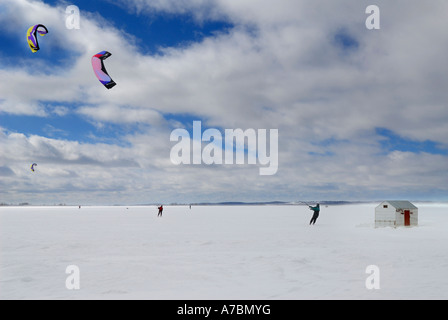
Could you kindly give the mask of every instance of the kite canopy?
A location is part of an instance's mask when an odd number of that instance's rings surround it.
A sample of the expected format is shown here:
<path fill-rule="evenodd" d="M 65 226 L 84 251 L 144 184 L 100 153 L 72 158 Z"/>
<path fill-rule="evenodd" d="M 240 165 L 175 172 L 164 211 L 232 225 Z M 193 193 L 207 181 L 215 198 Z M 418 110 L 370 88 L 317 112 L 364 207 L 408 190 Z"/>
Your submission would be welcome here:
<path fill-rule="evenodd" d="M 40 50 L 40 49 L 37 38 L 37 34 L 41 35 L 39 36 L 44 36 L 48 34 L 48 30 L 44 25 L 40 24 L 39 24 L 29 28 L 27 32 L 27 38 L 28 44 L 32 52 L 35 53 Z"/>
<path fill-rule="evenodd" d="M 35 172 L 35 167 L 38 165 L 35 163 L 34 162 L 31 166 L 31 171 L 34 172 Z"/>
<path fill-rule="evenodd" d="M 116 84 L 109 75 L 104 65 L 104 60 L 105 60 L 111 56 L 112 54 L 106 51 L 102 51 L 92 57 L 92 63 L 93 69 L 97 78 L 107 89 L 109 89 L 113 88 Z"/>

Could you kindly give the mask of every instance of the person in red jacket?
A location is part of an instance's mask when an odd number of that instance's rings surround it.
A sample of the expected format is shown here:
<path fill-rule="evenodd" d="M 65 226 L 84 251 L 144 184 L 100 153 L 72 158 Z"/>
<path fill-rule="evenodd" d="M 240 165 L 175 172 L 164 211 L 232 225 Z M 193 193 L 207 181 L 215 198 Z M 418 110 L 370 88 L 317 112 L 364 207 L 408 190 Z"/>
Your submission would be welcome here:
<path fill-rule="evenodd" d="M 159 211 L 158 213 L 158 217 L 162 217 L 163 215 L 163 211 L 164 209 L 162 204 L 158 209 Z"/>

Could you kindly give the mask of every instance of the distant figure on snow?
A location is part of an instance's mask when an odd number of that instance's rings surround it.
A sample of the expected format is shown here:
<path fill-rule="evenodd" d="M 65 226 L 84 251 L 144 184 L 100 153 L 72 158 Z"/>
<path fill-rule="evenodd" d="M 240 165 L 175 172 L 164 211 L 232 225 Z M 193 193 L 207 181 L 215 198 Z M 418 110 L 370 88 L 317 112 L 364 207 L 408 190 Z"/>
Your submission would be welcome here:
<path fill-rule="evenodd" d="M 314 225 L 316 222 L 319 216 L 320 212 L 320 204 L 317 204 L 315 207 L 309 206 L 310 210 L 314 211 L 314 214 L 310 222 L 310 225 Z"/>
<path fill-rule="evenodd" d="M 162 217 L 163 215 L 163 211 L 164 209 L 162 204 L 158 209 L 159 211 L 158 213 L 158 217 Z"/>

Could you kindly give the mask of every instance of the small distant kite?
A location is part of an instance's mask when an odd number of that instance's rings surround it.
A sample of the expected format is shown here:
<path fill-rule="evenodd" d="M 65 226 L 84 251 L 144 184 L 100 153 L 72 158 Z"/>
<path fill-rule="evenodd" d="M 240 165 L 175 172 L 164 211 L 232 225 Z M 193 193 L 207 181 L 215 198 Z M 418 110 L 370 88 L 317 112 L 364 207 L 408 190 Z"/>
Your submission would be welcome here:
<path fill-rule="evenodd" d="M 31 166 L 31 171 L 34 172 L 35 172 L 35 167 L 38 165 L 35 163 L 34 162 Z"/>
<path fill-rule="evenodd" d="M 35 53 L 40 50 L 40 49 L 37 38 L 37 34 L 41 35 L 39 36 L 44 36 L 48 34 L 48 30 L 44 25 L 40 24 L 39 24 L 29 28 L 27 32 L 27 38 L 28 44 L 32 52 Z"/>
<path fill-rule="evenodd" d="M 112 54 L 106 51 L 102 51 L 92 57 L 92 63 L 93 69 L 97 78 L 107 89 L 109 89 L 113 88 L 116 84 L 109 75 L 104 65 L 104 60 L 105 60 L 111 56 Z"/>

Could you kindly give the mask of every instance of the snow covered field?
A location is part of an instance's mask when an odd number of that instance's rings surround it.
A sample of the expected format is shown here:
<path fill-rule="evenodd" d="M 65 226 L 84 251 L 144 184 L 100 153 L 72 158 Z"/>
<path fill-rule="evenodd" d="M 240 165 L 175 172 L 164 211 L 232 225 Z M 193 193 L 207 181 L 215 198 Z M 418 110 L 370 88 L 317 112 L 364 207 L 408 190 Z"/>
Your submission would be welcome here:
<path fill-rule="evenodd" d="M 166 207 L 163 218 L 158 218 L 156 207 L 57 207 L 0 207 L 0 299 L 335 299 L 448 299 L 448 205 L 425 204 L 419 205 L 420 227 L 374 229 L 374 205 L 324 206 L 316 226 L 308 226 L 312 213 L 304 206 L 216 207 Z M 80 273 L 80 290 L 71 291 L 66 288 L 66 268 L 71 265 L 79 266 Z M 365 283 L 367 278 L 366 267 L 374 264 L 380 268 L 380 290 L 367 290 Z"/>

